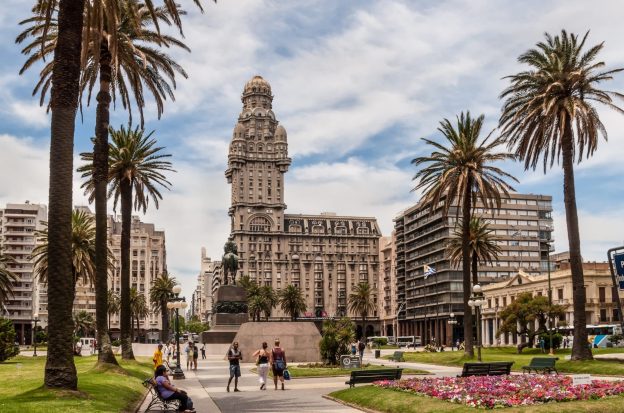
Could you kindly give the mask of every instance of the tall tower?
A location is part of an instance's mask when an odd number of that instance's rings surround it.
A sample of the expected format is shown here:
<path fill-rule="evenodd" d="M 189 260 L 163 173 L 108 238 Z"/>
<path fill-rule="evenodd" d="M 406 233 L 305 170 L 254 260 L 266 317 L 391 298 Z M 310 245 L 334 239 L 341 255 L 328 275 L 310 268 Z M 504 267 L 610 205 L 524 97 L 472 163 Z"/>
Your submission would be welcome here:
<path fill-rule="evenodd" d="M 260 76 L 254 76 L 244 87 L 242 98 L 243 107 L 233 132 L 232 140 L 229 148 L 228 165 L 225 175 L 231 186 L 231 205 L 229 212 L 231 219 L 231 232 L 236 238 L 248 232 L 261 233 L 280 233 L 284 231 L 284 211 L 286 207 L 284 200 L 284 175 L 292 161 L 288 156 L 286 129 L 278 123 L 272 110 L 273 97 L 270 84 Z"/>

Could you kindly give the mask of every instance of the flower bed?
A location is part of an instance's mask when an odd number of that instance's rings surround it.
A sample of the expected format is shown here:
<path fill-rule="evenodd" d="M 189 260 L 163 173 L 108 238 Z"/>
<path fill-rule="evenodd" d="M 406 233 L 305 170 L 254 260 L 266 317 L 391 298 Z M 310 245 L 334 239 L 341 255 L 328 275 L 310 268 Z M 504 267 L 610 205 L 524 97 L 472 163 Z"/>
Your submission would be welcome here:
<path fill-rule="evenodd" d="M 454 377 L 436 378 L 417 378 L 395 381 L 380 381 L 373 384 L 379 387 L 411 392 L 469 406 L 489 409 L 496 408 L 539 404 L 553 401 L 557 402 L 578 400 L 599 399 L 607 396 L 624 394 L 624 381 L 608 381 L 594 380 L 591 385 L 584 385 L 572 386 L 572 377 L 560 375 L 528 375 Z"/>

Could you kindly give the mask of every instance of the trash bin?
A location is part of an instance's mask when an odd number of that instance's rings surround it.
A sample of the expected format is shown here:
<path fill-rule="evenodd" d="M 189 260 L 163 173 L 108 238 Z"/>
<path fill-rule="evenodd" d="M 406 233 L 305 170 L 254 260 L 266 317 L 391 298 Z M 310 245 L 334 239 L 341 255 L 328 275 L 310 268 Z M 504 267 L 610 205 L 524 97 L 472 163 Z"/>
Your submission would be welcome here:
<path fill-rule="evenodd" d="M 375 356 L 376 360 L 378 358 L 380 358 L 380 351 L 381 350 L 377 349 L 375 351 Z"/>

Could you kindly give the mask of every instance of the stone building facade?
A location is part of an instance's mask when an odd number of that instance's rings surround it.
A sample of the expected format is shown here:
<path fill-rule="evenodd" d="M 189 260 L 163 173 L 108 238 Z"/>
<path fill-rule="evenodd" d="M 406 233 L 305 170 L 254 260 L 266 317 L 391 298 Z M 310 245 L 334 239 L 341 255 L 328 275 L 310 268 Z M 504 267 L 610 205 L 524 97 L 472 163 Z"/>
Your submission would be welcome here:
<path fill-rule="evenodd" d="M 17 334 L 16 339 L 21 344 L 31 344 L 33 329 L 33 318 L 37 317 L 40 321 L 37 325 L 45 328 L 47 324 L 47 296 L 45 286 L 38 281 L 34 275 L 33 262 L 30 256 L 37 243 L 35 232 L 44 229 L 47 221 L 47 209 L 45 205 L 34 204 L 27 201 L 21 204 L 9 202 L 4 209 L 0 209 L 0 249 L 7 255 L 14 259 L 15 263 L 8 265 L 8 269 L 17 275 L 18 279 L 13 285 L 14 295 L 5 303 L 4 308 L 0 308 L 0 314 L 13 321 Z"/>
<path fill-rule="evenodd" d="M 458 219 L 458 209 L 456 203 L 452 203 L 447 213 L 444 213 L 442 201 L 430 211 L 429 205 L 421 202 L 400 213 L 395 219 L 397 296 L 398 306 L 405 309 L 399 313 L 399 335 L 415 335 L 423 337 L 423 342 L 428 342 L 434 337 L 439 341 L 448 344 L 457 339 L 463 340 L 463 291 L 461 266 L 454 265 L 450 262 L 446 249 Z M 499 246 L 503 250 L 495 263 L 478 266 L 479 280 L 482 285 L 509 277 L 521 270 L 530 275 L 538 275 L 547 269 L 552 230 L 552 196 L 511 193 L 508 199 L 503 199 L 500 210 L 491 213 L 477 203 L 474 212 L 488 221 Z M 436 268 L 436 274 L 426 277 L 424 273 L 424 265 Z M 459 322 L 453 327 L 448 323 L 452 312 Z"/>
<path fill-rule="evenodd" d="M 243 107 L 234 130 L 228 156 L 228 166 L 225 175 L 231 187 L 231 206 L 229 210 L 231 221 L 231 235 L 238 248 L 240 260 L 239 275 L 247 275 L 262 285 L 271 285 L 276 291 L 290 284 L 300 288 L 307 302 L 307 315 L 325 316 L 347 315 L 347 298 L 356 284 L 367 281 L 377 291 L 378 258 L 380 230 L 374 217 L 337 216 L 333 213 L 309 214 L 286 214 L 284 176 L 290 165 L 286 130 L 277 120 L 272 108 L 273 97 L 269 83 L 260 76 L 256 76 L 245 84 L 242 96 Z M 277 308 L 273 316 L 285 316 Z"/>
<path fill-rule="evenodd" d="M 390 236 L 380 238 L 380 249 L 379 258 L 380 262 L 379 283 L 379 299 L 378 310 L 381 326 L 380 333 L 384 336 L 394 336 L 397 329 L 397 309 L 398 311 L 397 298 L 396 255 L 396 245 L 395 232 Z"/>

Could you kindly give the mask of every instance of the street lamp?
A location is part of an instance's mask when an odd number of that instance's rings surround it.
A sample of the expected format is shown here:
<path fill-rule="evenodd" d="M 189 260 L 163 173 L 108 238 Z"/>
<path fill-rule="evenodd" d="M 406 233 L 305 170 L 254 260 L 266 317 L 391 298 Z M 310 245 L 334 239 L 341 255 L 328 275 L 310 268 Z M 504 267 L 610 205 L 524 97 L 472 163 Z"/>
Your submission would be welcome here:
<path fill-rule="evenodd" d="M 549 312 L 548 317 L 549 315 L 549 355 L 554 356 L 553 341 L 552 330 L 553 326 L 552 309 L 552 291 L 551 284 L 550 251 L 550 247 L 551 249 L 550 242 L 551 242 L 550 235 L 549 231 L 547 241 L 547 262 L 548 290 Z"/>
<path fill-rule="evenodd" d="M 179 318 L 179 308 L 185 309 L 188 305 L 185 300 L 185 297 L 179 297 L 181 290 L 181 286 L 177 285 L 172 288 L 172 296 L 167 303 L 167 309 L 175 309 L 175 325 L 176 351 L 176 366 L 173 373 L 173 379 L 185 379 L 185 376 L 180 366 L 180 345 L 179 341 L 180 337 Z"/>
<path fill-rule="evenodd" d="M 38 313 L 35 312 L 33 315 L 33 319 L 32 320 L 34 323 L 33 343 L 34 352 L 33 353 L 33 357 L 36 357 L 37 355 L 36 347 L 37 345 L 37 324 L 39 321 L 38 317 Z"/>
<path fill-rule="evenodd" d="M 451 329 L 451 348 L 453 348 L 454 344 L 454 336 L 455 326 L 458 322 L 456 318 L 455 319 L 455 314 L 451 312 L 449 316 L 449 320 L 447 322 L 449 325 Z M 459 346 L 458 349 L 459 351 Z"/>
<path fill-rule="evenodd" d="M 473 294 L 470 297 L 468 304 L 471 308 L 474 308 L 475 312 L 476 319 L 477 325 L 477 343 L 478 357 L 478 361 L 481 362 L 481 328 L 480 311 L 481 307 L 485 304 L 485 300 L 483 295 L 481 286 L 479 284 L 475 284 L 472 289 Z"/>

